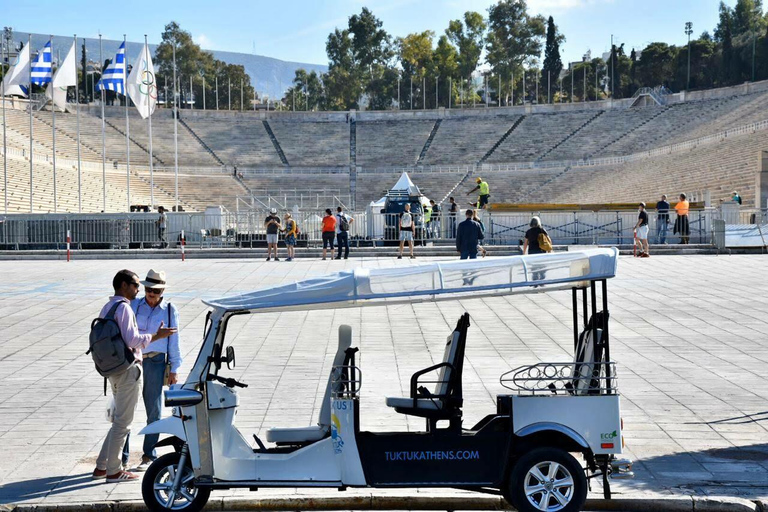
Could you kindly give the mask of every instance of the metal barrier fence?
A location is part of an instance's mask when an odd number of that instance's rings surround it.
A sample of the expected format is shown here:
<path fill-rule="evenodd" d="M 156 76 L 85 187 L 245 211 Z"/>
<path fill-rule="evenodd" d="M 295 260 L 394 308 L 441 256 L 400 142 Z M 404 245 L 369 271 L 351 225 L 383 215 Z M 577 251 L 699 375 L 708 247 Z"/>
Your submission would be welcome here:
<path fill-rule="evenodd" d="M 182 230 L 188 247 L 253 247 L 263 245 L 266 237 L 265 219 L 269 214 L 258 211 L 235 212 L 221 212 L 168 213 L 167 229 L 162 233 L 158 228 L 157 213 L 96 214 L 16 214 L 0 217 L 0 250 L 34 249 L 64 249 L 68 231 L 74 248 L 113 249 L 175 247 L 180 243 Z M 637 220 L 637 211 L 554 211 L 495 213 L 481 211 L 480 219 L 485 227 L 485 245 L 515 245 L 522 243 L 532 215 L 538 215 L 556 245 L 629 244 L 633 243 L 633 228 Z M 350 224 L 349 237 L 352 245 L 373 245 L 396 242 L 399 238 L 399 215 L 383 214 L 370 210 L 350 214 L 354 221 Z M 417 243 L 452 244 L 455 236 L 455 227 L 466 218 L 462 212 L 454 219 L 444 212 L 427 223 L 421 214 L 414 215 L 414 237 Z M 690 243 L 713 244 L 714 220 L 721 218 L 717 209 L 707 209 L 689 212 Z M 299 246 L 318 246 L 322 238 L 322 211 L 293 214 L 300 231 Z M 650 243 L 658 243 L 656 213 L 649 212 Z M 672 233 L 676 216 L 671 213 L 666 243 L 678 243 L 681 235 Z"/>

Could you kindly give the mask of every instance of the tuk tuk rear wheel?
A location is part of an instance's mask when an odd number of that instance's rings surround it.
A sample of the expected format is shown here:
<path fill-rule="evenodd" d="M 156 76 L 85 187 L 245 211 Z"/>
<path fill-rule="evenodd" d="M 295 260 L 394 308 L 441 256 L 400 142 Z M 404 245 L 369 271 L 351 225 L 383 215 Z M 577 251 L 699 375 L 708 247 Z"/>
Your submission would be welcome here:
<path fill-rule="evenodd" d="M 570 453 L 557 448 L 543 447 L 534 449 L 520 457 L 515 464 L 509 478 L 505 495 L 509 495 L 508 501 L 520 512 L 546 511 L 551 512 L 577 512 L 581 510 L 586 500 L 587 490 L 587 482 L 584 470 L 579 463 Z"/>
<path fill-rule="evenodd" d="M 181 455 L 177 451 L 160 457 L 153 462 L 145 473 L 142 483 L 142 497 L 148 509 L 154 512 L 166 512 L 170 510 L 189 512 L 198 512 L 203 509 L 210 496 L 211 489 L 195 487 L 194 474 L 190 463 L 184 465 L 180 489 L 178 493 L 172 493 L 173 481 L 179 465 Z"/>

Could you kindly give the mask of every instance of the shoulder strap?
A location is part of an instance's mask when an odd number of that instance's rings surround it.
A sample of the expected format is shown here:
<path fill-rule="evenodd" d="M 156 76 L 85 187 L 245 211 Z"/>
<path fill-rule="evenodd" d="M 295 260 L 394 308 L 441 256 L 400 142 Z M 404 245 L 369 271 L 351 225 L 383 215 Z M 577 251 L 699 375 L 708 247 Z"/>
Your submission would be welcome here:
<path fill-rule="evenodd" d="M 109 319 L 110 318 L 114 319 L 115 314 L 118 307 L 123 301 L 116 301 L 115 303 L 106 314 L 105 319 Z"/>

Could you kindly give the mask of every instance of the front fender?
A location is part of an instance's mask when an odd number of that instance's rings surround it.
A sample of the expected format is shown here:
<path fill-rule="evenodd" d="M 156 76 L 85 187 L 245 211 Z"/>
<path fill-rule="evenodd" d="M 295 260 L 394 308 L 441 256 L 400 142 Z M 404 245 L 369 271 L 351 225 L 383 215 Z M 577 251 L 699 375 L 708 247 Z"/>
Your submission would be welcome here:
<path fill-rule="evenodd" d="M 186 442 L 186 436 L 182 420 L 175 416 L 171 416 L 152 423 L 144 427 L 139 433 L 140 435 L 155 434 L 169 434 L 178 438 Z"/>
<path fill-rule="evenodd" d="M 562 424 L 550 422 L 541 422 L 525 426 L 514 434 L 521 438 L 540 434 L 544 440 L 547 434 L 555 434 L 563 436 L 583 449 L 588 450 L 589 446 L 585 438 L 571 428 Z"/>

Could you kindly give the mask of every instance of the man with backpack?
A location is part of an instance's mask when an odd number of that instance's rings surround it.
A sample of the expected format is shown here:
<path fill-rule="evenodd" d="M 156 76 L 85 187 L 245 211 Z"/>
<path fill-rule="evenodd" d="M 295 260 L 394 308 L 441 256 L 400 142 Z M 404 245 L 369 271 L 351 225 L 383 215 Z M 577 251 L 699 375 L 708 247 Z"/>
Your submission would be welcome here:
<path fill-rule="evenodd" d="M 349 232 L 351 224 L 354 222 L 354 219 L 344 213 L 343 208 L 340 206 L 337 207 L 336 220 L 336 236 L 338 249 L 338 253 L 336 259 L 341 259 L 342 255 L 342 247 L 344 250 L 344 259 L 348 259 L 349 251 Z"/>
<path fill-rule="evenodd" d="M 120 270 L 113 279 L 114 294 L 102 309 L 98 319 L 93 321 L 90 336 L 90 348 L 88 352 L 92 355 L 97 371 L 109 381 L 115 401 L 112 425 L 105 439 L 96 462 L 96 468 L 93 472 L 92 479 L 105 479 L 109 483 L 118 483 L 137 480 L 139 475 L 122 470 L 121 453 L 132 422 L 140 388 L 142 352 L 151 342 L 166 338 L 177 332 L 176 328 L 164 327 L 163 321 L 155 334 L 140 334 L 135 315 L 130 302 L 136 298 L 140 285 L 139 276 L 130 270 Z"/>

